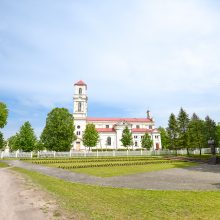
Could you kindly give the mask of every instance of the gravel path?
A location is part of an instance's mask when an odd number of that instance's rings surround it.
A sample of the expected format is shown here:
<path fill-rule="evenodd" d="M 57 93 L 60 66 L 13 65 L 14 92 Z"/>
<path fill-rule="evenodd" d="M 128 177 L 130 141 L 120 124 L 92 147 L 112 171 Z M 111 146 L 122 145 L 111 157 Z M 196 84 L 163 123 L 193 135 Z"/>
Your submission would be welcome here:
<path fill-rule="evenodd" d="M 47 195 L 29 183 L 19 174 L 13 171 L 8 168 L 1 168 L 0 171 L 0 219 L 3 220 L 46 220 L 53 219 L 53 212 L 56 207 L 50 197 L 47 197 Z"/>
<path fill-rule="evenodd" d="M 181 168 L 174 168 L 165 170 L 150 172 L 135 174 L 131 175 L 121 176 L 106 178 L 91 176 L 84 174 L 76 173 L 61 169 L 57 168 L 46 167 L 34 164 L 22 162 L 23 161 L 7 161 L 7 163 L 13 166 L 24 168 L 30 170 L 35 171 L 51 176 L 63 179 L 68 181 L 82 183 L 96 185 L 130 188 L 140 189 L 163 190 L 220 190 L 220 165 L 199 164 L 199 165 L 193 167 Z"/>

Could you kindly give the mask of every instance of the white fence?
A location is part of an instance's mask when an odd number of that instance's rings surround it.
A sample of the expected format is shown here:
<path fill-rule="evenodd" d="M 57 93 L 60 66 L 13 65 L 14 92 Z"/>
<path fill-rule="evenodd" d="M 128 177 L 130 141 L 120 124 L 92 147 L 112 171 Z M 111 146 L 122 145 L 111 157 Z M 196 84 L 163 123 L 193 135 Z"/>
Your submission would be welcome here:
<path fill-rule="evenodd" d="M 2 158 L 32 158 L 33 156 L 39 158 L 57 158 L 78 157 L 94 157 L 115 156 L 155 156 L 172 155 L 176 155 L 176 151 L 174 150 L 144 150 L 134 151 L 130 150 L 124 151 L 118 151 L 114 150 L 112 151 L 82 151 L 59 152 L 51 151 L 40 151 L 36 153 L 30 152 L 3 152 L 5 151 L 0 152 L 1 159 Z M 205 148 L 201 150 L 202 154 L 210 154 L 211 150 L 209 148 Z M 177 154 L 180 155 L 186 155 L 187 151 L 185 149 L 181 150 L 177 150 Z M 200 153 L 199 149 L 189 150 L 190 153 L 195 155 Z M 220 148 L 216 148 L 216 153 L 220 154 Z"/>

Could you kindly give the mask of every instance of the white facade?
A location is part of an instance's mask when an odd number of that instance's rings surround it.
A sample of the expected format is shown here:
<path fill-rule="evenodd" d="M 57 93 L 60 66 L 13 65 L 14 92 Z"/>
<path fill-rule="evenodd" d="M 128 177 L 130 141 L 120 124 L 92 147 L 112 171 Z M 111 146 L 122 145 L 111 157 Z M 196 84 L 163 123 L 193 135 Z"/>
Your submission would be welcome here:
<path fill-rule="evenodd" d="M 73 149 L 78 151 L 85 150 L 85 145 L 83 147 L 82 136 L 87 124 L 91 123 L 95 125 L 96 128 L 99 133 L 100 139 L 96 147 L 98 148 L 105 149 L 107 148 L 116 149 L 124 148 L 121 143 L 122 133 L 126 126 L 127 126 L 132 133 L 134 145 L 132 148 L 141 148 L 141 139 L 147 132 L 151 137 L 153 141 L 153 149 L 162 149 L 161 142 L 160 134 L 158 130 L 154 126 L 155 123 L 148 110 L 146 118 L 93 118 L 87 116 L 88 108 L 87 85 L 82 81 L 78 81 L 74 86 L 74 109 L 73 113 L 75 129 L 75 133 L 78 139 L 73 143 Z"/>

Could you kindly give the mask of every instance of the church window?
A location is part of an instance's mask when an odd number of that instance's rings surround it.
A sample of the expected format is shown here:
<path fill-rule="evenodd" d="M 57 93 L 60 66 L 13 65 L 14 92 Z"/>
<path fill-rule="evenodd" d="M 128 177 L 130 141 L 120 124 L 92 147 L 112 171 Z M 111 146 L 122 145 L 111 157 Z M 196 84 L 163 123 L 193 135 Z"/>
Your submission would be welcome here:
<path fill-rule="evenodd" d="M 81 96 L 82 92 L 82 88 L 79 88 L 79 93 Z"/>
<path fill-rule="evenodd" d="M 109 128 L 109 125 L 106 125 L 106 128 Z"/>
<path fill-rule="evenodd" d="M 137 136 L 134 136 L 134 139 L 137 139 Z"/>
<path fill-rule="evenodd" d="M 80 125 L 79 126 L 78 124 L 77 129 L 80 129 Z"/>
<path fill-rule="evenodd" d="M 139 129 L 140 127 L 140 125 L 136 125 L 136 128 Z"/>
<path fill-rule="evenodd" d="M 152 125 L 149 125 L 149 129 L 152 129 Z"/>
<path fill-rule="evenodd" d="M 78 104 L 78 112 L 81 112 L 82 110 L 82 103 L 80 101 Z"/>
<path fill-rule="evenodd" d="M 138 142 L 136 140 L 135 142 L 135 146 L 137 147 L 138 146 Z"/>
<path fill-rule="evenodd" d="M 111 144 L 111 137 L 107 137 L 107 145 L 110 146 Z"/>
<path fill-rule="evenodd" d="M 80 135 L 80 131 L 77 131 L 77 135 Z"/>

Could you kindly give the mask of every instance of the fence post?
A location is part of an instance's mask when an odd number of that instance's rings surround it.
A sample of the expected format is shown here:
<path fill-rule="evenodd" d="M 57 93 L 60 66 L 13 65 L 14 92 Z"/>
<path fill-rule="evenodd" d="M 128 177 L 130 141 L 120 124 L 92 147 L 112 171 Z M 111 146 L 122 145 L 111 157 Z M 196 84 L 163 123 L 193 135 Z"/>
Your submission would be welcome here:
<path fill-rule="evenodd" d="M 99 155 L 98 154 L 98 150 L 97 150 L 96 154 L 97 158 Z"/>
<path fill-rule="evenodd" d="M 31 152 L 31 158 L 33 158 L 33 152 Z"/>
<path fill-rule="evenodd" d="M 71 157 L 71 149 L 70 152 L 69 156 Z"/>
<path fill-rule="evenodd" d="M 56 156 L 56 152 L 54 150 L 54 159 Z"/>
<path fill-rule="evenodd" d="M 143 154 L 142 150 L 142 148 L 140 152 L 142 157 Z"/>
<path fill-rule="evenodd" d="M 15 157 L 17 158 L 18 156 L 18 152 L 16 151 Z"/>
<path fill-rule="evenodd" d="M 40 152 L 38 150 L 37 154 L 37 158 L 41 157 L 40 156 Z"/>
<path fill-rule="evenodd" d="M 4 156 L 4 152 L 1 152 L 1 157 L 3 160 Z"/>
<path fill-rule="evenodd" d="M 113 150 L 113 155 L 115 158 L 115 150 Z"/>
<path fill-rule="evenodd" d="M 84 152 L 84 157 L 86 157 L 86 149 Z"/>
<path fill-rule="evenodd" d="M 128 155 L 128 149 L 127 151 L 127 157 Z"/>

